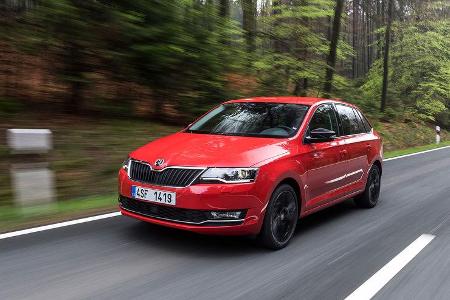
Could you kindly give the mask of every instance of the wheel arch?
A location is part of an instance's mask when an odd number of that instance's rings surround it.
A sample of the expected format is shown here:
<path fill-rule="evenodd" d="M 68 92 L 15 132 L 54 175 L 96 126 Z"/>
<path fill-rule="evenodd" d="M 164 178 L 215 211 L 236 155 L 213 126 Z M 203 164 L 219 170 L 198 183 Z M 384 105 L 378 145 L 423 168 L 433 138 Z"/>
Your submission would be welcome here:
<path fill-rule="evenodd" d="M 373 163 L 373 165 L 375 165 L 379 168 L 380 172 L 380 176 L 381 175 L 383 174 L 383 170 L 381 161 L 377 159 L 377 161 L 376 159 Z"/>
<path fill-rule="evenodd" d="M 273 190 L 274 191 L 280 186 L 284 184 L 290 185 L 294 190 L 296 194 L 297 198 L 298 205 L 298 209 L 299 215 L 303 210 L 304 206 L 303 203 L 303 199 L 300 185 L 298 181 L 295 178 L 291 177 L 287 177 L 278 182 L 278 183 Z"/>

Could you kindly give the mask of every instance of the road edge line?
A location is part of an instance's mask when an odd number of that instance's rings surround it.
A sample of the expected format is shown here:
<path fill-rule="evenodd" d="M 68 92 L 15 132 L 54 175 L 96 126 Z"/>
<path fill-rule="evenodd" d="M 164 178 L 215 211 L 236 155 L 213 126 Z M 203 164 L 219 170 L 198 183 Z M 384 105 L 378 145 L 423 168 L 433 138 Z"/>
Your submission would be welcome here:
<path fill-rule="evenodd" d="M 433 149 L 426 150 L 418 152 L 402 155 L 390 158 L 385 159 L 382 161 L 389 161 L 398 159 L 403 158 L 409 157 L 426 153 L 433 152 L 439 150 L 450 148 L 450 144 L 449 146 L 445 146 Z"/>
<path fill-rule="evenodd" d="M 0 240 L 13 237 L 25 235 L 38 232 L 59 228 L 64 227 L 75 225 L 83 223 L 90 222 L 103 219 L 115 217 L 122 214 L 119 212 L 112 212 L 114 213 L 103 214 L 90 217 L 57 223 L 32 228 L 16 231 L 0 234 Z"/>
<path fill-rule="evenodd" d="M 370 299 L 374 296 L 393 278 L 411 261 L 436 237 L 430 234 L 423 234 L 420 236 L 385 265 L 360 286 L 355 291 L 345 298 L 345 300 L 355 300 Z"/>

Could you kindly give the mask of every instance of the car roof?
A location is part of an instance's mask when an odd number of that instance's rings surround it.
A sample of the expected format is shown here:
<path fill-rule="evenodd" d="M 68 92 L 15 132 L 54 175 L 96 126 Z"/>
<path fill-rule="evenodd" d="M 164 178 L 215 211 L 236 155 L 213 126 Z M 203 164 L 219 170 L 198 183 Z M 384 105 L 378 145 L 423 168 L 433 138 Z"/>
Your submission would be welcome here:
<path fill-rule="evenodd" d="M 280 97 L 256 97 L 240 99 L 231 100 L 224 103 L 233 103 L 250 102 L 273 103 L 284 103 L 295 104 L 312 105 L 317 104 L 323 102 L 330 102 L 341 103 L 354 106 L 350 104 L 339 100 L 334 100 L 322 98 L 314 97 L 303 97 L 285 96 Z"/>

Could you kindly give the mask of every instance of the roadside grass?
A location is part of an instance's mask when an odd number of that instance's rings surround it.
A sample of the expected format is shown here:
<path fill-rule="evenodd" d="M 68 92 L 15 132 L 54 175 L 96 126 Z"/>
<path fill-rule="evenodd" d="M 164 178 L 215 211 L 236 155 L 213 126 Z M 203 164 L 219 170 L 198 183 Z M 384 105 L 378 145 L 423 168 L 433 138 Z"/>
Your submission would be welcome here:
<path fill-rule="evenodd" d="M 419 122 L 411 122 L 407 123 L 401 122 L 382 122 L 373 122 L 374 127 L 381 135 L 383 139 L 384 147 L 385 152 L 404 151 L 425 145 L 432 145 L 435 141 L 436 132 L 433 126 Z M 447 131 L 443 130 L 441 136 L 441 141 L 446 141 L 450 140 L 450 136 Z"/>
<path fill-rule="evenodd" d="M 15 163 L 30 164 L 37 161 L 49 162 L 49 168 L 55 173 L 56 196 L 59 201 L 89 197 L 93 195 L 102 195 L 113 194 L 117 189 L 117 173 L 123 161 L 129 152 L 151 141 L 178 131 L 182 128 L 140 119 L 83 118 L 64 115 L 53 115 L 49 116 L 32 114 L 28 115 L 10 115 L 6 118 L 0 118 L 0 161 L 0 191 L 0 206 L 11 205 L 14 198 L 12 187 L 11 169 Z M 53 134 L 53 150 L 48 155 L 32 158 L 25 156 L 11 155 L 6 145 L 6 132 L 7 128 L 49 128 Z"/>
<path fill-rule="evenodd" d="M 80 218 L 108 212 L 117 211 L 117 195 L 106 195 L 104 196 L 97 196 L 56 202 L 48 204 L 44 204 L 28 207 L 6 206 L 0 207 L 0 233 L 5 232 L 38 226 Z"/>
<path fill-rule="evenodd" d="M 441 142 L 438 146 L 437 144 L 432 144 L 420 146 L 397 150 L 391 151 L 384 153 L 384 158 L 389 159 L 387 158 L 392 158 L 396 157 L 415 153 L 428 150 L 436 149 L 448 146 L 450 146 L 450 141 L 443 141 L 445 142 Z"/>

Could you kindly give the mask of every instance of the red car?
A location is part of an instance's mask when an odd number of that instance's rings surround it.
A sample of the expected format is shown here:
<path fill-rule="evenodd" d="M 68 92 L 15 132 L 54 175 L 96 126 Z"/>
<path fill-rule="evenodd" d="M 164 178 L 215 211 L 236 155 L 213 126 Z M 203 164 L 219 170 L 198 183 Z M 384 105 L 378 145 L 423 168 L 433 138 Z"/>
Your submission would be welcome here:
<path fill-rule="evenodd" d="M 234 235 L 257 235 L 264 245 L 274 249 L 279 249 L 287 245 L 295 230 L 298 219 L 352 197 L 358 206 L 368 208 L 374 207 L 379 199 L 382 168 L 382 140 L 358 108 L 353 105 L 339 101 L 314 98 L 286 97 L 262 97 L 229 101 L 213 109 L 182 131 L 152 142 L 132 152 L 124 163 L 119 173 L 119 201 L 122 214 L 144 221 L 165 226 L 207 234 Z"/>

